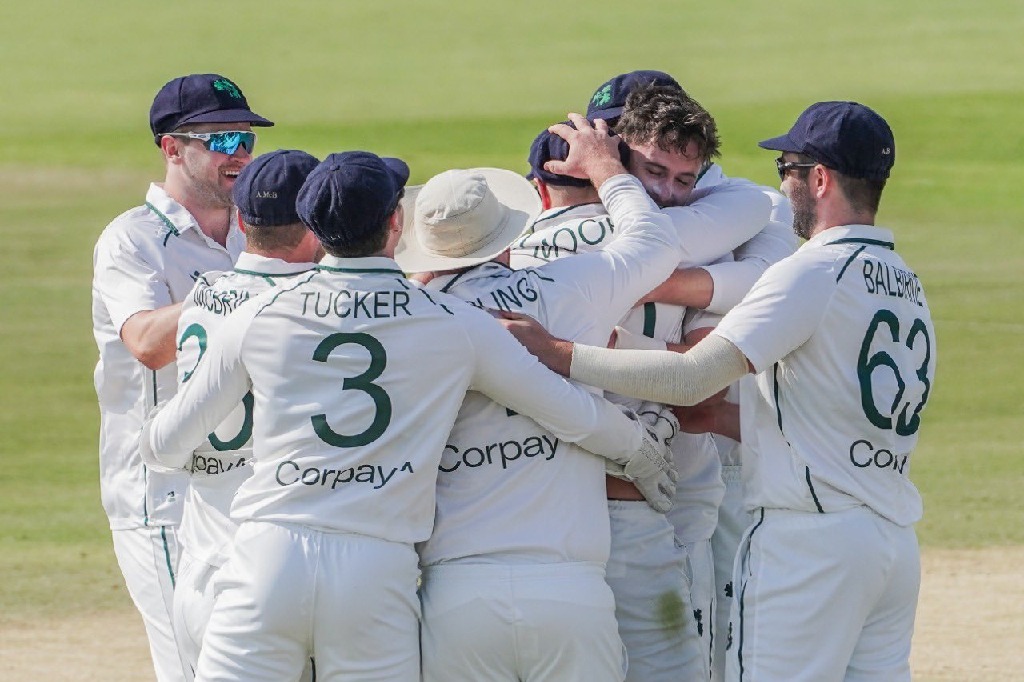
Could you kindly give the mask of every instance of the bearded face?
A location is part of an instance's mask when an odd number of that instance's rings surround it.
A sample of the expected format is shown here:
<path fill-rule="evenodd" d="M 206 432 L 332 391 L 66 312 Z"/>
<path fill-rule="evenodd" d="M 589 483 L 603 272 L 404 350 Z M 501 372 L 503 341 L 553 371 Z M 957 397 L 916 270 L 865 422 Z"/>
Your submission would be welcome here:
<path fill-rule="evenodd" d="M 817 206 L 816 201 L 811 195 L 807 178 L 792 177 L 787 180 L 788 186 L 782 187 L 791 202 L 793 214 L 793 228 L 797 236 L 805 240 L 810 238 L 811 232 L 817 221 Z"/>

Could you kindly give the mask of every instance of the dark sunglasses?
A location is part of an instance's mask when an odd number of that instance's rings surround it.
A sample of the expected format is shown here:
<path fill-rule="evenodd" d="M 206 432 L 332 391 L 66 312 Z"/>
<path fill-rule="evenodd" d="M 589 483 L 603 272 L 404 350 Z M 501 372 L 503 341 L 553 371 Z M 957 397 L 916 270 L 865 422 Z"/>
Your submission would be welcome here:
<path fill-rule="evenodd" d="M 218 131 L 220 132 L 200 133 L 191 132 L 179 133 L 166 133 L 171 136 L 200 140 L 207 150 L 232 156 L 241 146 L 246 152 L 251 154 L 255 146 L 256 133 L 248 131 Z"/>
<path fill-rule="evenodd" d="M 789 170 L 801 168 L 811 168 L 819 164 L 812 162 L 786 162 L 780 157 L 776 159 L 777 170 L 780 180 L 784 180 L 786 174 Z"/>

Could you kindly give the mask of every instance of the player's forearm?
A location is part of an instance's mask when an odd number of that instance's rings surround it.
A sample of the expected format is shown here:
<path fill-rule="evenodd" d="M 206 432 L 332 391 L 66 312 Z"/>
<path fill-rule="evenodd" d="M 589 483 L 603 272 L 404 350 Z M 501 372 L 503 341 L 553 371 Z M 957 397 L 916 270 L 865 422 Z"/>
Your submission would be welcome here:
<path fill-rule="evenodd" d="M 141 311 L 131 316 L 121 327 L 121 339 L 133 356 L 147 368 L 155 370 L 165 366 L 175 360 L 175 337 L 182 304 L 178 303 L 153 310 Z"/>
<path fill-rule="evenodd" d="M 531 418 L 562 440 L 578 443 L 596 454 L 607 457 L 630 455 L 640 447 L 643 434 L 637 423 L 625 417 L 616 406 L 546 369 L 507 333 L 495 334 L 492 330 L 480 329 L 481 344 L 489 351 L 480 356 L 474 375 L 473 387 L 497 402 L 523 415 Z M 567 353 L 571 355 L 571 343 L 558 341 L 569 346 Z M 501 363 L 492 362 L 495 356 L 502 358 Z"/>
<path fill-rule="evenodd" d="M 716 263 L 705 266 L 714 282 L 714 288 L 711 300 L 705 308 L 713 313 L 724 314 L 738 304 L 770 266 L 793 254 L 796 248 L 796 238 L 789 225 L 775 221 L 771 221 L 753 237 L 734 251 L 735 261 Z"/>
<path fill-rule="evenodd" d="M 647 193 L 638 179 L 623 169 L 621 173 L 607 178 L 597 189 L 602 202 L 620 233 L 628 230 L 631 223 L 635 221 L 636 214 L 645 212 L 656 213 L 660 214 L 660 210 Z M 666 227 L 670 224 L 666 217 L 661 214 L 659 222 Z"/>
<path fill-rule="evenodd" d="M 682 306 L 690 308 L 704 309 L 708 307 L 715 295 L 715 279 L 706 267 L 676 269 L 667 280 L 643 297 L 642 302 L 655 302 Z"/>
<path fill-rule="evenodd" d="M 226 339 L 226 332 L 212 342 L 207 352 L 188 381 L 180 386 L 178 392 L 145 426 L 140 447 L 144 457 L 150 457 L 164 466 L 177 467 L 184 465 L 192 451 L 238 406 L 251 386 L 248 373 L 240 360 L 240 338 Z M 245 338 L 243 330 L 236 335 Z"/>
<path fill-rule="evenodd" d="M 637 351 L 599 348 L 575 344 L 570 363 L 570 378 L 623 395 L 674 405 L 693 405 L 713 395 L 744 375 L 748 369 L 747 359 L 732 343 L 718 336 L 711 336 L 683 354 L 660 351 Z"/>
<path fill-rule="evenodd" d="M 695 192 L 696 199 L 690 205 L 682 207 L 669 207 L 662 210 L 670 217 L 678 233 L 682 249 L 680 261 L 684 267 L 697 266 L 714 261 L 724 256 L 752 237 L 768 222 L 772 201 L 753 184 L 731 181 L 726 184 Z"/>
<path fill-rule="evenodd" d="M 720 434 L 738 442 L 741 441 L 740 414 L 739 406 L 734 403 L 723 401 L 722 403 L 714 407 L 714 418 L 713 433 Z"/>
<path fill-rule="evenodd" d="M 537 321 L 527 316 L 504 315 L 500 322 L 509 331 L 521 345 L 551 370 L 563 376 L 568 376 L 572 357 L 573 347 L 572 342 L 554 337 L 543 328 Z"/>
<path fill-rule="evenodd" d="M 670 274 L 678 263 L 679 242 L 667 216 L 657 209 L 638 180 L 633 175 L 622 175 L 614 177 L 602 187 L 601 195 L 616 230 L 616 237 L 599 252 L 603 256 L 602 271 L 576 281 L 590 300 L 607 302 L 601 309 L 606 313 L 606 321 L 617 321 L 627 314 L 639 298 Z"/>
<path fill-rule="evenodd" d="M 723 401 L 717 404 L 709 405 L 703 404 L 696 406 L 673 407 L 672 410 L 679 422 L 681 430 L 688 433 L 713 433 L 722 435 L 740 441 L 739 414 L 738 405 Z"/>

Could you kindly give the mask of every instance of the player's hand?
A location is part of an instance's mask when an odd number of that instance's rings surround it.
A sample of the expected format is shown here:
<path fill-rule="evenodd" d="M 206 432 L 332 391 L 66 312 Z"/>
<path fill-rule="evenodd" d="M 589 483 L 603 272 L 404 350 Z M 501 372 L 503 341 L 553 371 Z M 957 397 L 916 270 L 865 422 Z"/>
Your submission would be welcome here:
<path fill-rule="evenodd" d="M 673 412 L 679 421 L 680 427 L 683 432 L 694 434 L 705 433 L 713 433 L 715 429 L 716 419 L 716 412 L 714 406 L 695 406 L 689 407 L 682 406 L 673 408 Z"/>
<path fill-rule="evenodd" d="M 663 471 L 647 476 L 633 475 L 633 482 L 651 507 L 660 513 L 667 513 L 672 507 L 678 476 L 670 447 L 673 439 L 679 432 L 679 425 L 671 409 L 658 403 L 648 401 L 642 404 L 636 411 L 638 418 L 646 426 L 652 442 L 656 444 L 660 455 L 668 466 Z M 624 469 L 630 469 L 628 464 Z"/>
<path fill-rule="evenodd" d="M 420 285 L 425 285 L 435 278 L 436 274 L 437 273 L 428 271 L 429 272 L 410 273 L 406 279 L 412 281 Z"/>
<path fill-rule="evenodd" d="M 645 424 L 651 437 L 657 440 L 660 445 L 664 447 L 667 459 L 672 460 L 671 453 L 668 451 L 674 438 L 680 431 L 679 424 L 671 408 L 660 403 L 645 401 L 635 410 L 641 422 Z"/>
<path fill-rule="evenodd" d="M 185 467 L 170 467 L 163 463 L 152 450 L 151 445 L 150 431 L 157 416 L 165 407 L 170 400 L 165 399 L 149 409 L 139 433 L 139 451 L 141 459 L 150 470 L 161 473 L 178 473 Z"/>
<path fill-rule="evenodd" d="M 677 485 L 677 474 L 675 468 L 646 478 L 634 479 L 632 482 L 644 497 L 649 506 L 656 511 L 663 514 L 669 512 L 672 508 Z"/>
<path fill-rule="evenodd" d="M 620 137 L 612 135 L 605 120 L 598 119 L 593 124 L 583 116 L 577 113 L 569 113 L 568 118 L 576 128 L 562 123 L 551 126 L 548 131 L 563 138 L 570 145 L 567 157 L 564 161 L 552 160 L 545 163 L 544 169 L 552 173 L 590 180 L 595 187 L 600 187 L 604 181 L 615 175 L 627 172 L 620 159 L 619 148 Z"/>
<path fill-rule="evenodd" d="M 547 367 L 564 376 L 569 376 L 572 354 L 572 342 L 563 340 L 553 336 L 535 319 L 527 315 L 497 310 L 490 310 L 491 314 L 495 316 L 504 327 Z"/>
<path fill-rule="evenodd" d="M 623 463 L 623 475 L 627 480 L 636 481 L 647 479 L 662 473 L 670 472 L 673 480 L 677 477 L 674 468 L 674 462 L 669 447 L 673 438 L 679 431 L 678 423 L 670 410 L 656 403 L 645 402 L 637 412 L 625 411 L 627 415 L 641 423 L 644 427 L 646 433 L 640 448 Z"/>

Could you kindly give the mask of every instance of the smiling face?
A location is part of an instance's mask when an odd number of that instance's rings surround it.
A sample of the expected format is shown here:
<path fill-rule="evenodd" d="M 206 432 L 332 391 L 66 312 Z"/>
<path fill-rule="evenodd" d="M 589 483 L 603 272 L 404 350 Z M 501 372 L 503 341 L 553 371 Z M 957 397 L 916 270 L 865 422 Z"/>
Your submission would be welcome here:
<path fill-rule="evenodd" d="M 175 142 L 180 145 L 180 171 L 191 198 L 201 205 L 210 208 L 222 207 L 226 208 L 232 205 L 231 192 L 238 175 L 245 166 L 252 161 L 253 156 L 241 146 L 231 155 L 207 150 L 202 141 L 179 137 L 174 137 Z M 245 131 L 251 130 L 249 123 L 205 123 L 187 127 L 190 132 Z"/>
<path fill-rule="evenodd" d="M 691 141 L 685 147 L 683 152 L 666 150 L 651 142 L 643 144 L 630 144 L 631 152 L 628 170 L 639 179 L 651 197 L 660 207 L 681 206 L 687 202 L 705 161 L 699 154 L 698 145 Z"/>

